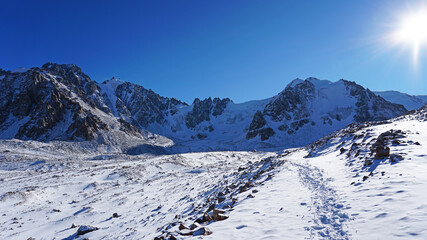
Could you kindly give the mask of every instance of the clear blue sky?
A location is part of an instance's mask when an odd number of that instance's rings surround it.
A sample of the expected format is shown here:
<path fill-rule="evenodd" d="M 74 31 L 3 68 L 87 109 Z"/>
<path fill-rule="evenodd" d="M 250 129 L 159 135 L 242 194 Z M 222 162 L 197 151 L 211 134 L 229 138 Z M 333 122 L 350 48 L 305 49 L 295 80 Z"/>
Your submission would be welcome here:
<path fill-rule="evenodd" d="M 427 94 L 427 55 L 425 46 L 421 49 L 418 66 L 413 66 L 411 50 L 389 45 L 382 37 L 395 25 L 395 16 L 406 9 L 417 8 L 418 1 L 377 1 L 369 0 L 347 1 L 342 0 L 332 1 L 284 1 L 239 0 L 211 1 L 162 1 L 1 1 L 0 44 L 0 69 L 40 66 L 46 62 L 71 63 L 78 65 L 94 80 L 100 82 L 114 76 L 152 89 L 163 96 L 174 97 L 191 103 L 195 97 L 229 97 L 236 102 L 270 97 L 278 93 L 294 78 L 314 77 L 335 81 L 342 78 L 354 81 L 373 90 L 397 90 L 413 94 Z"/>

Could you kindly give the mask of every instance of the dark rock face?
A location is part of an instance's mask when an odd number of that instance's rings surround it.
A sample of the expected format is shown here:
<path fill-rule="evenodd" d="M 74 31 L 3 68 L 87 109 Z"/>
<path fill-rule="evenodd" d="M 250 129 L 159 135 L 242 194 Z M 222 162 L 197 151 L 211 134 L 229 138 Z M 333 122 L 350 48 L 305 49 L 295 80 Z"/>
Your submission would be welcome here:
<path fill-rule="evenodd" d="M 66 132 L 71 135 L 71 140 L 77 140 L 81 139 L 88 140 L 93 140 L 95 135 L 96 134 L 98 130 L 102 129 L 104 130 L 108 130 L 108 126 L 104 123 L 96 116 L 92 114 L 88 114 L 87 116 L 83 117 L 79 115 L 74 115 L 73 122 L 69 127 Z"/>
<path fill-rule="evenodd" d="M 80 236 L 93 231 L 100 230 L 98 229 L 100 228 L 91 226 L 83 225 L 79 227 L 76 233 L 77 236 Z"/>
<path fill-rule="evenodd" d="M 226 107 L 227 103 L 231 100 L 227 98 L 223 99 L 216 98 L 213 100 L 210 98 L 204 99 L 203 101 L 198 98 L 196 98 L 193 103 L 193 107 L 191 111 L 186 115 L 186 119 L 185 123 L 188 128 L 193 129 L 199 124 L 204 121 L 210 121 L 211 115 L 215 117 L 221 115 Z"/>
<path fill-rule="evenodd" d="M 273 136 L 276 130 L 269 126 L 269 120 L 271 124 L 275 122 L 280 124 L 277 129 L 281 134 L 294 135 L 302 128 L 311 125 L 315 133 L 317 128 L 321 129 L 322 125 L 331 128 L 338 122 L 346 121 L 346 124 L 353 122 L 378 121 L 392 118 L 404 114 L 407 110 L 401 105 L 391 103 L 372 93 L 369 89 L 365 89 L 361 86 L 349 81 L 341 80 L 344 87 L 335 83 L 335 87 L 341 87 L 343 92 L 347 94 L 347 100 L 352 99 L 357 99 L 354 106 L 348 106 L 334 109 L 333 106 L 320 106 L 323 110 L 319 111 L 315 107 L 318 100 L 323 97 L 320 93 L 320 90 L 313 84 L 317 82 L 322 84 L 321 80 L 313 78 L 309 78 L 305 81 L 299 80 L 289 85 L 280 93 L 267 104 L 262 112 L 256 112 L 250 125 L 246 138 L 251 139 L 261 134 L 261 140 L 266 140 Z M 344 123 L 339 125 L 335 130 L 346 125 Z M 315 119 L 313 115 L 319 115 L 320 119 Z M 347 118 L 353 114 L 353 119 Z"/>
<path fill-rule="evenodd" d="M 10 136 L 18 139 L 51 140 L 90 140 L 94 139 L 97 131 L 101 129 L 108 130 L 107 125 L 94 115 L 85 111 L 78 100 L 75 98 L 79 98 L 90 106 L 96 108 L 98 106 L 101 111 L 105 108 L 98 90 L 97 84 L 91 80 L 74 65 L 63 65 L 48 63 L 39 68 L 33 68 L 23 73 L 15 73 L 7 72 L 0 82 L 0 87 L 4 90 L 0 96 L 0 130 L 5 130 L 11 128 L 16 121 L 21 123 L 15 134 Z M 51 137 L 53 129 L 60 123 L 70 122 L 69 126 L 63 126 L 58 130 L 64 133 L 54 139 Z"/>
<path fill-rule="evenodd" d="M 310 121 L 304 118 L 310 117 L 310 105 L 314 98 L 315 88 L 313 84 L 309 81 L 305 81 L 293 87 L 288 87 L 272 100 L 266 106 L 262 113 L 258 111 L 254 116 L 246 138 L 249 139 L 259 135 L 261 136 L 261 140 L 264 141 L 268 139 L 275 134 L 274 130 L 270 127 L 261 128 L 266 125 L 265 117 L 269 117 L 272 121 L 281 122 L 285 122 L 278 129 L 286 132 L 289 134 L 295 133 L 294 128 L 296 130 Z M 292 129 L 290 129 L 289 125 L 291 125 Z M 292 118 L 295 121 L 291 122 Z M 255 129 L 259 130 L 254 131 Z"/>
<path fill-rule="evenodd" d="M 269 127 L 265 127 L 266 125 L 266 121 L 263 116 L 263 114 L 259 111 L 257 111 L 254 116 L 249 128 L 249 130 L 246 136 L 246 139 L 251 139 L 259 135 L 260 136 L 262 141 L 266 140 L 275 134 L 274 130 L 273 129 Z"/>
<path fill-rule="evenodd" d="M 153 91 L 138 85 L 113 79 L 100 84 L 93 81 L 75 65 L 47 63 L 40 68 L 33 68 L 21 73 L 0 70 L 0 131 L 2 138 L 31 139 L 41 141 L 61 140 L 70 141 L 98 140 L 100 142 L 110 139 L 105 133 L 120 131 L 120 136 L 147 137 L 145 130 L 149 130 L 176 140 L 182 139 L 209 140 L 217 137 L 218 133 L 223 133 L 226 141 L 232 141 L 237 137 L 241 143 L 241 138 L 252 139 L 259 136 L 261 141 L 271 141 L 259 143 L 263 146 L 279 146 L 281 140 L 285 141 L 307 137 L 294 145 L 302 145 L 322 136 L 319 130 L 333 131 L 353 122 L 374 121 L 388 119 L 403 114 L 406 110 L 403 106 L 390 103 L 353 82 L 342 80 L 336 84 L 311 78 L 295 81 L 267 103 L 247 105 L 243 108 L 237 108 L 236 113 L 228 111 L 224 114 L 231 99 L 209 98 L 202 100 L 196 98 L 191 106 L 174 98 L 162 97 Z M 344 99 L 345 104 L 336 104 L 328 99 L 334 92 L 321 92 L 331 84 L 335 86 Z M 250 144 L 258 144 L 254 139 Z"/>
<path fill-rule="evenodd" d="M 310 105 L 314 99 L 315 93 L 315 87 L 311 82 L 307 80 L 293 87 L 288 87 L 283 91 L 265 107 L 264 111 L 264 115 L 270 116 L 273 121 L 291 120 L 291 112 L 293 115 L 295 120 L 306 118 L 310 116 Z"/>
<path fill-rule="evenodd" d="M 354 117 L 354 122 L 376 121 L 380 121 L 392 118 L 403 114 L 407 111 L 403 105 L 391 103 L 387 101 L 381 97 L 376 95 L 368 89 L 365 89 L 361 86 L 355 83 L 350 81 L 342 80 L 346 84 L 346 89 L 350 91 L 351 96 L 357 97 L 356 109 L 356 113 Z"/>
<path fill-rule="evenodd" d="M 224 111 L 227 105 L 231 100 L 228 98 L 221 99 L 217 98 L 214 98 L 213 103 L 214 107 L 213 105 L 212 115 L 214 116 L 218 116 L 221 115 Z"/>
<path fill-rule="evenodd" d="M 163 124 L 165 121 L 165 117 L 169 115 L 173 115 L 177 112 L 177 108 L 181 105 L 188 105 L 173 98 L 162 97 L 151 90 L 148 90 L 141 86 L 131 83 L 125 82 L 116 87 L 115 93 L 117 97 L 116 106 L 119 116 L 135 119 L 134 120 L 133 124 L 139 127 L 146 128 L 149 124 L 156 123 Z"/>

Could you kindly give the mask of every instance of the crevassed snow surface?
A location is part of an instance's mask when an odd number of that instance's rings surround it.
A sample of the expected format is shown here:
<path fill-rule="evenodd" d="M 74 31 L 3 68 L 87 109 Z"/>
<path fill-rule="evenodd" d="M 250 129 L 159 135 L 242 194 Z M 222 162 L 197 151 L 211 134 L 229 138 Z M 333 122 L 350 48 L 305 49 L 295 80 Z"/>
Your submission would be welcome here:
<path fill-rule="evenodd" d="M 166 231 L 180 239 L 194 238 L 181 235 L 175 224 L 180 222 L 189 225 L 204 212 L 203 204 L 227 184 L 241 181 L 240 176 L 260 160 L 268 161 L 272 157 L 283 164 L 259 172 L 262 180 L 253 182 L 253 186 L 233 195 L 234 203 L 230 208 L 223 208 L 229 219 L 204 224 L 212 231 L 211 235 L 199 237 L 209 239 L 427 239 L 427 191 L 427 157 L 425 147 L 427 143 L 427 121 L 401 118 L 383 124 L 369 125 L 347 134 L 332 136 L 314 149 L 302 148 L 286 150 L 286 154 L 270 152 L 229 152 L 193 153 L 161 156 L 113 154 L 75 153 L 63 151 L 59 153 L 50 149 L 48 143 L 33 143 L 29 145 L 23 141 L 4 143 L 0 145 L 0 239 L 25 239 L 32 237 L 39 239 L 153 239 Z M 379 135 L 392 129 L 403 131 L 404 137 L 390 146 L 390 152 L 395 158 L 372 158 L 369 148 Z M 93 226 L 100 229 L 80 236 L 76 236 L 77 228 L 71 228 L 72 224 Z M 365 159 L 371 160 L 372 164 L 364 166 Z"/>

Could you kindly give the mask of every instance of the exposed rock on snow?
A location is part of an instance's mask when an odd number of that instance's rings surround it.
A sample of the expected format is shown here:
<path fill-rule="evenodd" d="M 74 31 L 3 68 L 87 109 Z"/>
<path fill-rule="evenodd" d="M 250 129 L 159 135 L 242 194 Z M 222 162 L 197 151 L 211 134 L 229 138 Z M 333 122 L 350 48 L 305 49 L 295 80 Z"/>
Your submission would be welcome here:
<path fill-rule="evenodd" d="M 79 227 L 76 234 L 77 234 L 77 236 L 83 235 L 90 232 L 98 230 L 99 228 L 91 226 L 83 225 Z"/>
<path fill-rule="evenodd" d="M 77 65 L 48 63 L 39 68 L 32 68 L 23 72 L 1 72 L 0 86 L 2 90 L 0 97 L 0 139 L 15 139 L 45 141 L 88 141 L 101 145 L 118 152 L 129 151 L 143 153 L 154 149 L 137 146 L 156 146 L 167 147 L 168 153 L 214 150 L 224 150 L 279 149 L 285 147 L 300 147 L 351 123 L 387 119 L 403 114 L 406 110 L 403 106 L 390 103 L 353 82 L 342 80 L 334 83 L 313 78 L 295 80 L 276 96 L 265 100 L 236 104 L 229 99 L 209 98 L 203 100 L 197 99 L 190 105 L 173 98 L 162 97 L 150 89 L 114 78 L 100 84 L 91 80 Z M 123 146 L 123 142 L 132 143 L 131 146 Z"/>

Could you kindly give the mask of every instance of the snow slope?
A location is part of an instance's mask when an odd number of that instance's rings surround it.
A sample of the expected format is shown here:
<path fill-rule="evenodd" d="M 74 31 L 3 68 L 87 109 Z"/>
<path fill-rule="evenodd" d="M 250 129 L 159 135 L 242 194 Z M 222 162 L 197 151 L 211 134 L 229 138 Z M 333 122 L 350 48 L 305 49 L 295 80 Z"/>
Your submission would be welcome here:
<path fill-rule="evenodd" d="M 382 97 L 388 101 L 393 103 L 402 104 L 405 108 L 409 110 L 413 110 L 418 109 L 427 104 L 427 99 L 426 97 L 421 95 L 419 96 L 414 96 L 403 93 L 396 91 L 376 91 L 374 93 Z"/>
<path fill-rule="evenodd" d="M 204 231 L 212 234 L 198 237 L 208 239 L 427 239 L 427 207 L 425 203 L 427 183 L 427 156 L 424 149 L 427 144 L 427 108 L 387 121 L 354 124 L 325 137 L 304 148 L 287 149 L 279 152 L 213 152 L 155 156 L 151 155 L 101 154 L 86 152 L 75 153 L 64 147 L 61 153 L 45 144 L 12 141 L 0 145 L 0 210 L 0 239 L 25 239 L 32 237 L 39 239 L 149 239 L 174 236 L 179 239 L 193 238 L 182 234 L 199 234 Z M 390 148 L 390 157 L 375 157 L 379 143 Z M 72 225 L 96 226 L 97 230 L 77 236 L 77 228 Z M 214 217 L 213 211 L 217 211 L 218 221 L 206 220 Z M 193 224 L 197 227 L 193 230 L 183 229 Z"/>

